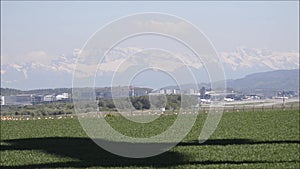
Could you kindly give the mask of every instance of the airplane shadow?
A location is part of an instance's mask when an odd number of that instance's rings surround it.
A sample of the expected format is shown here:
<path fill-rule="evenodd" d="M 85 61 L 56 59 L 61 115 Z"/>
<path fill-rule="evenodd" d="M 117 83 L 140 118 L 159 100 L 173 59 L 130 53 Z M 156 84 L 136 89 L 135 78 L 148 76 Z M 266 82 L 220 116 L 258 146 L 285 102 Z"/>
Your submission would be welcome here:
<path fill-rule="evenodd" d="M 177 166 L 177 165 L 196 164 L 206 165 L 213 164 L 228 164 L 261 163 L 271 163 L 267 161 L 189 161 L 188 155 L 176 152 L 168 151 L 162 154 L 153 157 L 143 158 L 128 158 L 119 156 L 106 151 L 94 143 L 91 139 L 87 138 L 57 137 L 51 137 L 47 138 L 32 138 L 24 139 L 2 140 L 2 142 L 8 145 L 1 145 L 1 151 L 12 150 L 39 150 L 56 156 L 67 157 L 74 159 L 74 161 L 68 162 L 53 162 L 38 164 L 15 166 L 1 166 L 2 169 L 11 168 L 19 169 L 20 168 L 57 168 L 70 167 L 75 168 L 98 167 L 128 167 L 132 166 L 145 167 L 153 167 L 157 168 Z M 258 141 L 246 139 L 218 139 L 214 140 L 208 140 L 202 144 L 199 144 L 197 140 L 190 142 L 179 143 L 177 146 L 193 146 L 216 145 L 232 145 L 255 144 L 275 144 L 294 143 L 299 144 L 299 141 L 288 140 L 286 141 Z M 131 143 L 115 143 L 112 144 L 118 144 L 122 146 L 127 146 Z M 171 143 L 163 143 L 167 145 Z"/>

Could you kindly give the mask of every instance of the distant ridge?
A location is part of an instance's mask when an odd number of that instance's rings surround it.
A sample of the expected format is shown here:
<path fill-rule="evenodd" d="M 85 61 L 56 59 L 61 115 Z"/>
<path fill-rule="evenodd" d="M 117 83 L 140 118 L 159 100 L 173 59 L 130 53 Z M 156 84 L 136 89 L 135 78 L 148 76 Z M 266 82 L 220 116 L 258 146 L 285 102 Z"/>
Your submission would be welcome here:
<path fill-rule="evenodd" d="M 275 91 L 278 90 L 288 90 L 299 91 L 299 69 L 293 69 L 291 70 L 279 70 L 255 73 L 248 75 L 243 78 L 232 80 L 233 79 L 227 80 L 227 88 L 232 88 L 238 90 L 248 91 L 263 90 Z M 5 95 L 28 94 L 44 94 L 61 93 L 65 92 L 70 93 L 72 92 L 72 88 L 65 88 L 45 89 L 41 89 L 29 90 L 25 91 L 16 89 L 6 88 L 1 88 L 1 95 Z M 181 90 L 186 90 L 191 88 L 195 85 L 190 84 L 186 84 L 181 86 Z M 202 87 L 210 88 L 209 83 L 202 83 L 197 85 L 199 90 Z M 161 89 L 179 89 L 179 86 L 166 86 Z M 97 87 L 96 90 L 109 90 L 109 87 Z"/>
<path fill-rule="evenodd" d="M 293 69 L 291 70 L 279 70 L 263 72 L 250 74 L 245 76 L 245 77 L 233 80 L 234 79 L 228 79 L 227 82 L 227 88 L 232 88 L 238 90 L 249 91 L 260 90 L 273 90 L 271 91 L 280 90 L 288 90 L 299 91 L 299 69 Z M 210 87 L 210 83 L 202 83 L 197 85 L 199 90 L 202 87 L 208 88 Z M 182 90 L 186 90 L 190 88 L 195 85 L 190 84 L 186 84 L 181 86 Z M 178 86 L 169 86 L 162 88 L 165 89 L 178 89 Z"/>
<path fill-rule="evenodd" d="M 299 89 L 299 69 L 294 69 L 290 70 L 279 70 L 264 72 L 251 74 L 239 79 L 233 80 L 227 80 L 227 86 L 231 88 L 238 89 L 258 89 L 279 90 L 293 90 L 298 91 Z"/>
<path fill-rule="evenodd" d="M 37 94 L 42 95 L 58 93 L 70 93 L 72 92 L 72 88 L 63 88 L 47 89 L 41 89 L 27 90 L 23 90 L 8 88 L 1 88 L 1 95 L 4 96 L 11 95 L 28 94 Z"/>

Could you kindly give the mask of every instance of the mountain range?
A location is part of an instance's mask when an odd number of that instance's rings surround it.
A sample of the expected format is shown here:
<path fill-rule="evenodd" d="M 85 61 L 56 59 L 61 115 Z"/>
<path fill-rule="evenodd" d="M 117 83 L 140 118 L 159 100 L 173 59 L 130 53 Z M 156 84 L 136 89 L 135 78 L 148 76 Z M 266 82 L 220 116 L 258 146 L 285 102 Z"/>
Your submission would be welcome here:
<path fill-rule="evenodd" d="M 273 96 L 274 92 L 286 90 L 285 91 L 299 91 L 299 69 L 294 69 L 292 70 L 280 70 L 264 72 L 251 74 L 239 79 L 231 80 L 233 79 L 227 80 L 227 88 L 248 93 L 258 93 L 262 94 L 266 96 L 269 95 Z M 31 90 L 27 90 L 27 91 L 8 88 L 1 88 L 1 95 L 5 95 L 28 94 L 41 94 L 45 95 L 46 94 L 61 93 L 65 92 L 69 93 L 73 92 L 71 88 L 42 89 Z M 180 86 L 181 90 L 185 90 L 187 91 L 195 86 L 191 84 L 185 84 Z M 210 88 L 210 83 L 202 83 L 197 85 L 199 90 L 203 87 Z M 166 86 L 161 89 L 180 89 L 175 85 L 173 86 Z M 110 89 L 106 87 L 101 88 L 97 88 L 97 91 L 106 91 Z"/>
<path fill-rule="evenodd" d="M 256 89 L 257 90 L 288 90 L 299 91 L 299 69 L 295 69 L 291 70 L 280 70 L 264 72 L 251 74 L 246 76 L 243 78 L 241 78 L 233 80 L 227 80 L 227 86 L 231 88 L 243 90 L 248 90 L 246 89 L 252 90 Z"/>
<path fill-rule="evenodd" d="M 237 79 L 235 80 L 228 80 L 228 86 L 237 87 L 241 85 L 245 87 L 263 87 L 269 82 L 273 84 L 277 81 L 276 88 L 282 88 L 289 85 L 291 89 L 299 88 L 299 72 L 297 71 L 299 68 L 299 52 L 294 51 L 284 52 L 273 51 L 265 49 L 238 48 L 232 52 L 219 52 L 219 56 L 224 68 L 226 79 Z M 66 87 L 68 88 L 72 86 L 72 79 L 73 71 L 76 65 L 76 58 L 81 50 L 75 49 L 73 54 L 57 56 L 46 60 L 37 59 L 19 60 L 7 63 L 1 63 L 1 87 L 5 87 L 21 89 L 56 88 Z M 114 73 L 112 68 L 124 61 L 123 58 L 134 53 L 142 50 L 143 49 L 131 48 L 118 48 L 113 50 L 113 55 L 106 57 L 102 65 L 102 73 L 99 77 L 99 86 L 109 86 L 111 77 Z M 136 80 L 136 84 L 141 84 L 151 88 L 158 88 L 173 84 L 169 82 L 169 78 L 165 78 L 154 73 L 148 73 L 148 78 L 140 78 Z M 207 83 L 209 80 L 207 75 L 205 75 L 205 70 L 201 63 L 196 63 L 186 54 L 180 54 L 192 71 L 201 78 L 197 79 L 197 83 Z M 36 52 L 37 58 L 46 58 L 45 53 L 41 52 Z M 267 71 L 274 71 L 274 74 L 267 76 L 258 73 Z M 260 81 L 265 81 L 265 83 L 258 83 L 253 86 L 253 79 Z M 290 73 L 288 77 L 286 71 L 277 71 L 284 69 Z M 155 82 L 159 79 L 160 83 Z M 293 79 L 287 79 L 287 77 L 292 78 Z M 286 82 L 286 84 L 281 82 Z"/>

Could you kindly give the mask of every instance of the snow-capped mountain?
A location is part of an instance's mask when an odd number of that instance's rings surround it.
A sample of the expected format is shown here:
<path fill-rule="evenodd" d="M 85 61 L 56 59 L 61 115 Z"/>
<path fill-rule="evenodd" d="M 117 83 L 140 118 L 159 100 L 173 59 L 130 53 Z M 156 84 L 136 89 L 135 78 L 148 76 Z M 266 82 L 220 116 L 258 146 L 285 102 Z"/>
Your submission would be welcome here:
<path fill-rule="evenodd" d="M 284 52 L 273 51 L 265 49 L 256 49 L 242 48 L 238 48 L 233 52 L 220 52 L 219 54 L 224 67 L 227 78 L 233 79 L 240 78 L 248 74 L 259 72 L 269 71 L 273 70 L 290 69 L 299 69 L 299 52 L 294 51 Z"/>
<path fill-rule="evenodd" d="M 39 52 L 39 57 L 25 61 L 18 60 L 7 63 L 1 63 L 1 87 L 6 87 L 23 89 L 44 88 L 71 87 L 73 71 L 76 65 L 76 58 L 80 52 L 79 48 L 73 51 L 73 57 L 71 54 L 66 56 L 64 55 L 53 57 L 48 56 L 44 53 Z M 227 79 L 235 79 L 240 78 L 248 74 L 265 71 L 285 69 L 299 69 L 299 52 L 294 51 L 286 52 L 281 52 L 261 49 L 238 48 L 232 52 L 220 52 L 219 55 L 221 61 L 222 61 Z M 109 56 L 105 57 L 101 66 L 102 75 L 101 76 L 102 85 L 110 85 L 109 80 L 115 67 L 122 63 L 126 57 L 142 50 L 138 48 L 116 48 L 110 52 Z M 198 63 L 191 59 L 192 57 L 187 54 L 179 54 L 181 57 L 192 69 L 195 74 L 201 74 L 203 67 L 201 63 Z M 204 82 L 209 79 L 202 78 L 200 82 Z M 172 61 L 168 63 L 172 66 Z M 148 86 L 151 87 L 158 87 L 156 86 Z M 42 60 L 38 58 L 45 58 Z"/>
<path fill-rule="evenodd" d="M 13 63 L 7 64 L 1 64 L 1 86 L 6 87 L 24 89 L 43 88 L 47 87 L 54 88 L 63 86 L 70 87 L 72 79 L 72 76 L 75 65 L 75 58 L 68 58 L 62 55 L 54 58 L 51 60 L 46 62 L 42 62 L 38 60 L 25 62 L 23 61 L 17 61 Z"/>

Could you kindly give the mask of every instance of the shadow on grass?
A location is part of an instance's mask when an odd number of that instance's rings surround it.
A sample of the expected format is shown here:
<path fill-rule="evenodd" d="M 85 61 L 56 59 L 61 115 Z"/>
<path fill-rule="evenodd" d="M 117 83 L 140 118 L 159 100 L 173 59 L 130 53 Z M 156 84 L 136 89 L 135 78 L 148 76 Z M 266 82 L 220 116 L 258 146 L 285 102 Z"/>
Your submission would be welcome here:
<path fill-rule="evenodd" d="M 99 167 L 129 167 L 133 166 L 144 167 L 153 167 L 157 168 L 164 167 L 170 167 L 180 165 L 191 165 L 200 164 L 204 165 L 217 164 L 240 164 L 249 163 L 247 164 L 256 163 L 271 163 L 267 161 L 189 161 L 188 155 L 176 152 L 168 151 L 160 155 L 148 158 L 136 159 L 117 156 L 106 151 L 95 144 L 91 139 L 85 138 L 54 137 L 53 137 L 48 138 L 36 138 L 22 139 L 8 140 L 2 141 L 10 145 L 1 145 L 1 151 L 10 150 L 38 150 L 57 156 L 68 157 L 74 160 L 70 162 L 57 162 L 38 164 L 15 166 L 11 166 L 7 167 L 3 166 L 0 168 L 55 168 L 70 167 L 74 168 Z M 184 143 L 180 143 L 176 146 L 191 146 L 214 145 L 230 145 L 253 144 L 274 144 L 295 143 L 299 143 L 299 141 L 257 141 L 245 139 L 222 139 L 218 140 L 209 140 L 202 144 L 199 144 L 198 141 Z M 127 143 L 115 143 L 118 144 L 124 144 L 125 147 Z"/>
<path fill-rule="evenodd" d="M 201 144 L 198 143 L 198 140 L 195 140 L 191 142 L 182 142 L 176 145 L 179 146 L 187 146 L 204 145 L 218 145 L 222 146 L 231 145 L 244 145 L 261 144 L 298 144 L 296 143 L 300 144 L 300 141 L 294 140 L 274 140 L 260 141 L 248 139 L 211 139 L 213 140 L 208 140 Z"/>

